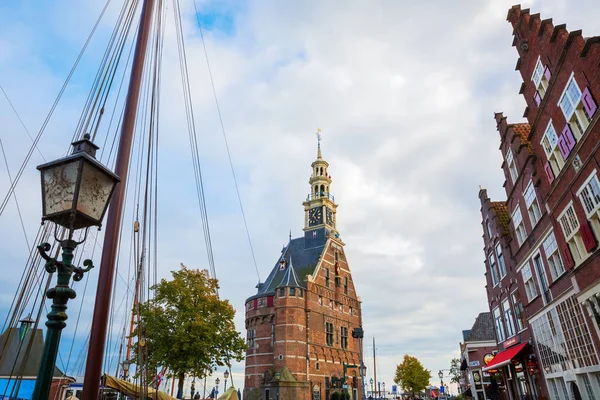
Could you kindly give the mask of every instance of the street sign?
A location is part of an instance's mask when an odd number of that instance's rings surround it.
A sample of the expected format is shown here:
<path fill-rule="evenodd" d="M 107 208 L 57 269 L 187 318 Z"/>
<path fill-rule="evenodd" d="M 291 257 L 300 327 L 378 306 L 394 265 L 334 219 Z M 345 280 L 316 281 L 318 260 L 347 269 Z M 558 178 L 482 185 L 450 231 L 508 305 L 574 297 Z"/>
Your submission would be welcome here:
<path fill-rule="evenodd" d="M 443 394 L 445 389 L 445 387 L 444 386 L 440 386 L 440 393 Z"/>
<path fill-rule="evenodd" d="M 392 387 L 392 393 L 395 394 L 397 393 L 397 387 L 398 386 L 394 385 Z"/>
<path fill-rule="evenodd" d="M 345 383 L 343 386 L 343 389 L 347 389 L 348 387 L 347 383 L 346 385 Z"/>

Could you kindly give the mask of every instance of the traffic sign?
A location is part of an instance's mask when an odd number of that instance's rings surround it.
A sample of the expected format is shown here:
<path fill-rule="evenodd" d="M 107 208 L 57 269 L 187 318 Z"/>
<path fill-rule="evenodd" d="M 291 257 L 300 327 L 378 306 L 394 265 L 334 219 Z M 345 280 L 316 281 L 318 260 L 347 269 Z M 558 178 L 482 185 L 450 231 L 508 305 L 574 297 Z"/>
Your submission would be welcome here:
<path fill-rule="evenodd" d="M 394 385 L 392 387 L 392 393 L 395 394 L 397 393 L 397 387 L 398 386 Z"/>
<path fill-rule="evenodd" d="M 445 389 L 445 387 L 444 386 L 440 386 L 440 393 L 443 394 Z"/>

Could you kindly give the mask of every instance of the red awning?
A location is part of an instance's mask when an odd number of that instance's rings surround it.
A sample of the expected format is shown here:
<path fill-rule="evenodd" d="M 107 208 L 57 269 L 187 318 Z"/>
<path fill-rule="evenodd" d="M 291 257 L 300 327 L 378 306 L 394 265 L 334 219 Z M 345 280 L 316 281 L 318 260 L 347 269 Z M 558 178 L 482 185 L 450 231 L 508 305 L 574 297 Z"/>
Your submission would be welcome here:
<path fill-rule="evenodd" d="M 518 353 L 529 343 L 525 342 L 520 344 L 498 353 L 490 362 L 487 366 L 483 368 L 483 371 L 487 371 L 495 369 L 510 364 L 512 359 L 518 355 Z"/>

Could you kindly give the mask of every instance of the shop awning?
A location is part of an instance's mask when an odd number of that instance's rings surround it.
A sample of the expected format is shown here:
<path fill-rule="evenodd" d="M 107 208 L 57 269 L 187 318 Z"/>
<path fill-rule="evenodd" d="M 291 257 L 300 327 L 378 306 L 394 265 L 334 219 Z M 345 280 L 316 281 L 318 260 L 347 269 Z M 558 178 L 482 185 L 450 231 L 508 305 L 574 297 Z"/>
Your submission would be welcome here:
<path fill-rule="evenodd" d="M 487 366 L 483 368 L 483 371 L 487 371 L 497 369 L 503 366 L 510 364 L 512 359 L 516 357 L 524 348 L 529 343 L 525 342 L 498 353 L 490 362 Z"/>

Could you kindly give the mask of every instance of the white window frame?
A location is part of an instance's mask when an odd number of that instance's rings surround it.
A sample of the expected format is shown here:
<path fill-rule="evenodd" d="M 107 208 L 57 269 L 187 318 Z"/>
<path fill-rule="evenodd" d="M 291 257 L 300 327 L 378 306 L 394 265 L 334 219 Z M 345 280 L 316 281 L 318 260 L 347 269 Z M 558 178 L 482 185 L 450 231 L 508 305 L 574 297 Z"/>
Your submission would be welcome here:
<path fill-rule="evenodd" d="M 506 339 L 503 320 L 502 318 L 502 314 L 499 307 L 495 307 L 493 311 L 494 324 L 498 341 L 498 344 L 502 342 Z"/>
<path fill-rule="evenodd" d="M 521 272 L 522 278 L 525 288 L 527 299 L 529 303 L 538 296 L 538 291 L 536 283 L 532 273 L 530 261 L 528 260 L 524 267 L 522 268 Z"/>
<path fill-rule="evenodd" d="M 590 175 L 576 193 L 581 203 L 586 214 L 586 217 L 590 222 L 591 227 L 596 237 L 600 237 L 600 179 L 598 178 L 597 171 L 594 169 Z"/>
<path fill-rule="evenodd" d="M 545 304 L 546 304 L 552 301 L 552 295 L 549 286 L 549 282 L 541 253 L 538 250 L 531 258 L 531 262 L 534 268 L 537 278 L 539 291 Z M 536 259 L 539 260 L 539 264 L 536 263 Z"/>
<path fill-rule="evenodd" d="M 564 159 L 562 155 L 558 146 L 558 136 L 554 127 L 551 118 L 547 126 L 541 141 L 541 145 L 544 150 L 548 160 L 554 176 L 557 176 L 562 168 L 564 167 L 565 163 Z"/>
<path fill-rule="evenodd" d="M 507 166 L 509 170 L 509 174 L 511 178 L 513 184 L 516 184 L 515 183 L 518 178 L 518 171 L 516 165 L 516 161 L 514 160 L 514 156 L 512 152 L 512 148 L 509 147 L 509 148 L 506 153 L 505 159 L 506 159 Z"/>
<path fill-rule="evenodd" d="M 574 137 L 578 141 L 580 140 L 589 125 L 591 119 L 587 115 L 583 106 L 582 97 L 582 92 L 577 83 L 572 72 L 559 99 L 558 105 L 570 127 Z"/>
<path fill-rule="evenodd" d="M 543 247 L 546 258 L 548 262 L 552 280 L 554 282 L 566 272 L 564 265 L 561 258 L 560 253 L 554 232 L 552 230 L 543 241 Z"/>
<path fill-rule="evenodd" d="M 488 235 L 488 238 L 491 240 L 493 236 L 492 233 L 491 227 L 489 219 L 487 219 L 486 222 L 486 227 Z"/>
<path fill-rule="evenodd" d="M 511 216 L 511 220 L 512 220 L 516 238 L 519 246 L 520 247 L 526 239 L 527 235 L 522 217 L 522 213 L 521 212 L 519 202 L 517 205 Z"/>
<path fill-rule="evenodd" d="M 515 335 L 516 335 L 516 327 L 512 309 L 511 307 L 509 298 L 506 298 L 502 303 L 502 309 L 504 317 L 506 328 L 506 337 L 507 339 Z"/>
<path fill-rule="evenodd" d="M 549 83 L 546 78 L 544 74 L 545 68 L 541 61 L 541 56 L 538 56 L 538 59 L 534 68 L 531 79 L 534 84 L 536 89 L 540 96 L 540 99 L 544 97 L 548 87 Z"/>
<path fill-rule="evenodd" d="M 580 227 L 580 223 L 575 212 L 572 201 L 571 200 L 558 217 L 559 222 L 567 243 L 572 255 L 575 266 L 579 265 L 583 261 L 590 255 L 586 250 L 581 234 L 579 231 Z"/>
<path fill-rule="evenodd" d="M 500 280 L 498 273 L 496 262 L 493 251 L 489 253 L 488 258 L 488 262 L 490 270 L 492 281 L 493 287 L 497 286 Z"/>
<path fill-rule="evenodd" d="M 541 211 L 534 186 L 532 181 L 530 181 L 523 194 L 531 223 L 532 227 L 535 227 L 540 220 L 542 215 Z"/>

